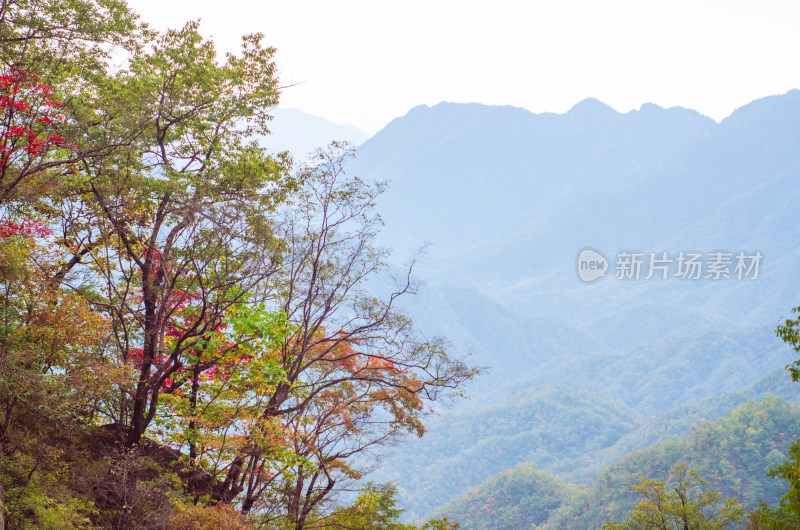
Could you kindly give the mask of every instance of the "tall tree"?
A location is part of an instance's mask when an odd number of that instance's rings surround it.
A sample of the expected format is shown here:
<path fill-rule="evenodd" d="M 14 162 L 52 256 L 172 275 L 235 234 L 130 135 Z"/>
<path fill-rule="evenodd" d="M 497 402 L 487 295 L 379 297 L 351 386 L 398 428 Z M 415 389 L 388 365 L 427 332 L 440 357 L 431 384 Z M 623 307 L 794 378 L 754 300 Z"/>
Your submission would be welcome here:
<path fill-rule="evenodd" d="M 397 298 L 414 292 L 410 270 L 382 297 L 376 278 L 387 272 L 386 251 L 373 245 L 380 223 L 373 201 L 384 187 L 346 175 L 342 150 L 321 151 L 313 164 L 295 170 L 288 155 L 271 156 L 249 139 L 268 134 L 267 124 L 279 94 L 272 49 L 261 44 L 261 35 L 244 36 L 241 51 L 218 58 L 212 42 L 201 37 L 196 22 L 157 36 L 118 0 L 0 0 L 0 239 L 0 278 L 6 284 L 0 300 L 8 324 L 0 337 L 0 394 L 1 448 L 7 448 L 24 404 L 17 384 L 37 370 L 48 377 L 29 379 L 50 384 L 79 405 L 59 407 L 63 425 L 111 424 L 125 458 L 133 462 L 146 437 L 180 446 L 199 483 L 185 484 L 199 505 L 230 504 L 299 529 L 325 518 L 336 492 L 348 487 L 363 469 L 354 462 L 403 432 L 423 433 L 422 421 L 432 402 L 458 394 L 462 383 L 478 371 L 448 356 L 445 342 L 422 338 L 396 306 Z M 227 519 L 224 506 L 213 514 Z M 5 331 L 22 326 L 23 334 Z"/>
<path fill-rule="evenodd" d="M 186 366 L 185 356 L 221 324 L 226 312 L 273 273 L 277 265 L 268 214 L 291 185 L 284 163 L 269 157 L 245 138 L 266 130 L 269 109 L 278 101 L 271 48 L 261 47 L 259 35 L 245 37 L 241 53 L 219 63 L 212 43 L 201 38 L 195 22 L 178 31 L 170 31 L 157 39 L 149 53 L 133 57 L 129 68 L 117 77 L 108 95 L 142 132 L 131 145 L 105 157 L 84 162 L 86 190 L 61 202 L 64 241 L 84 265 L 72 275 L 81 285 L 64 273 L 62 281 L 92 300 L 112 317 L 120 362 L 135 364 L 138 376 L 133 389 L 124 389 L 118 411 L 112 413 L 128 446 L 137 443 L 157 413 L 159 393 L 173 391 L 187 380 L 173 377 Z M 202 369 L 210 369 L 215 359 L 205 359 Z"/>
<path fill-rule="evenodd" d="M 421 420 L 429 403 L 458 394 L 461 385 L 478 371 L 448 356 L 446 345 L 441 340 L 427 340 L 414 332 L 410 320 L 396 309 L 397 298 L 414 292 L 409 269 L 384 298 L 375 296 L 381 276 L 389 273 L 385 260 L 388 252 L 375 246 L 373 241 L 381 224 L 373 203 L 384 186 L 365 182 L 346 173 L 344 165 L 349 153 L 336 148 L 318 153 L 315 161 L 301 172 L 302 187 L 290 207 L 283 209 L 276 233 L 285 246 L 282 265 L 273 279 L 275 301 L 292 325 L 292 334 L 284 340 L 276 354 L 284 379 L 271 389 L 261 416 L 266 421 L 277 420 L 287 432 L 295 453 L 303 458 L 276 485 L 286 501 L 286 516 L 293 527 L 302 528 L 310 514 L 359 473 L 352 462 L 405 430 L 420 435 L 425 431 Z M 259 477 L 270 452 L 255 443 L 231 461 L 226 476 L 213 497 L 228 502 L 245 492 L 244 511 L 256 505 L 258 500 L 252 494 L 264 480 L 274 480 L 274 475 Z"/>

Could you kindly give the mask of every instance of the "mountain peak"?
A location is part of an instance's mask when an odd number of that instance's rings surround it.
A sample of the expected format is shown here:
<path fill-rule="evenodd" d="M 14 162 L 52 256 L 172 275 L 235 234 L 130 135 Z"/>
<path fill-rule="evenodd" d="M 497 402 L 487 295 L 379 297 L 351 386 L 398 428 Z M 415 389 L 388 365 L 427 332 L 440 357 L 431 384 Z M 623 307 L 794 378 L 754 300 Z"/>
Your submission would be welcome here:
<path fill-rule="evenodd" d="M 665 108 L 651 102 L 646 102 L 641 105 L 639 112 L 657 112 L 666 110 Z"/>
<path fill-rule="evenodd" d="M 577 103 L 566 113 L 567 115 L 586 116 L 615 115 L 619 114 L 618 112 L 608 105 L 595 98 L 589 97 Z"/>

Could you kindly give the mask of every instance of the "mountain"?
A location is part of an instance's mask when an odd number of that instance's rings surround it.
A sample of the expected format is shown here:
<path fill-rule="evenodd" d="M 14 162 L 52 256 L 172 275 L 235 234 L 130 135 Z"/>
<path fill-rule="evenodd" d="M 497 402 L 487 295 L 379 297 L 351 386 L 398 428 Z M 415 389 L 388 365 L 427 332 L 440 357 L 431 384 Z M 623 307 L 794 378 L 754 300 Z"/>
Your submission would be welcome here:
<path fill-rule="evenodd" d="M 800 404 L 800 396 L 788 373 L 782 369 L 778 369 L 749 387 L 706 398 L 696 403 L 678 406 L 645 421 L 639 426 L 622 437 L 611 447 L 601 449 L 585 456 L 580 461 L 564 462 L 553 471 L 566 480 L 583 483 L 589 483 L 596 478 L 601 469 L 618 461 L 632 453 L 672 438 L 687 436 L 700 423 L 719 419 L 749 401 L 760 401 L 769 396 L 776 396 L 796 406 Z"/>
<path fill-rule="evenodd" d="M 457 411 L 431 420 L 428 425 L 429 432 L 420 439 L 406 441 L 372 477 L 382 481 L 395 481 L 401 485 L 399 493 L 409 520 L 416 520 L 448 502 L 459 493 L 521 463 L 532 464 L 564 481 L 587 484 L 595 480 L 604 468 L 635 452 L 672 438 L 686 436 L 701 422 L 717 420 L 748 401 L 759 401 L 772 394 L 797 405 L 800 395 L 786 370 L 776 369 L 752 385 L 742 388 L 733 383 L 730 391 L 671 408 L 655 415 L 642 415 L 624 403 L 608 398 L 599 386 L 592 388 L 593 393 L 561 385 L 542 385 L 521 392 L 514 400 L 474 410 Z M 624 381 L 629 376 L 623 371 L 616 381 Z"/>
<path fill-rule="evenodd" d="M 538 370 L 543 358 L 630 350 L 675 336 L 686 336 L 711 329 L 730 330 L 772 325 L 800 300 L 800 287 L 792 280 L 800 275 L 800 250 L 793 243 L 800 234 L 800 214 L 795 206 L 800 195 L 800 90 L 750 103 L 719 124 L 691 110 L 644 105 L 640 110 L 621 114 L 595 100 L 582 101 L 565 114 L 534 114 L 520 108 L 448 103 L 416 107 L 364 143 L 350 169 L 365 178 L 390 179 L 390 188 L 377 204 L 386 225 L 380 242 L 396 251 L 398 265 L 408 257 L 408 251 L 428 241 L 431 245 L 417 275 L 427 281 L 419 298 L 408 303 L 409 312 L 423 314 L 419 325 L 428 335 L 457 330 L 460 351 L 475 349 L 494 373 L 485 385 L 495 388 L 511 365 L 515 374 Z M 647 264 L 640 280 L 619 281 L 612 277 L 619 251 L 669 252 L 675 274 L 677 253 L 696 251 L 707 255 L 718 250 L 763 254 L 758 279 L 646 280 Z M 515 339 L 488 346 L 461 337 L 460 329 L 476 332 L 453 312 L 470 315 L 492 305 L 519 322 L 518 330 L 535 329 L 525 346 Z M 608 277 L 588 285 L 576 277 L 576 257 L 587 245 L 601 250 L 611 262 Z M 552 345 L 583 336 L 581 343 L 552 351 Z M 531 320 L 548 323 L 541 329 L 530 325 Z M 526 331 L 514 331 L 508 337 L 520 337 Z"/>
<path fill-rule="evenodd" d="M 518 464 L 512 469 L 499 473 L 477 487 L 461 495 L 446 505 L 440 512 L 451 520 L 459 522 L 464 529 L 477 528 L 500 528 L 508 530 L 527 530 L 547 522 L 554 511 L 569 503 L 571 499 L 578 498 L 585 489 L 578 486 L 566 484 L 555 477 L 538 469 L 534 464 Z"/>
<path fill-rule="evenodd" d="M 484 245 L 497 246 L 527 224 L 561 215 L 570 200 L 599 193 L 613 193 L 636 185 L 680 148 L 703 136 L 715 126 L 712 120 L 685 109 L 661 109 L 653 105 L 623 115 L 595 100 L 585 100 L 563 115 L 533 114 L 520 108 L 442 103 L 433 107 L 422 106 L 411 110 L 405 117 L 394 120 L 359 149 L 358 174 L 387 178 L 393 183 L 380 205 L 393 244 L 406 240 L 415 245 L 422 241 L 433 242 L 436 256 L 448 257 L 480 254 Z M 420 213 L 411 219 L 408 210 Z"/>
<path fill-rule="evenodd" d="M 454 413 L 430 423 L 428 433 L 420 440 L 406 440 L 402 456 L 389 467 L 393 472 L 379 474 L 382 481 L 398 481 L 400 497 L 408 511 L 405 515 L 412 520 L 423 516 L 465 489 L 479 484 L 488 478 L 520 462 L 536 462 L 539 467 L 547 469 L 564 461 L 575 461 L 585 454 L 609 447 L 641 423 L 641 417 L 623 404 L 588 393 L 560 386 L 544 386 L 520 394 L 513 403 Z"/>
<path fill-rule="evenodd" d="M 269 124 L 270 136 L 257 138 L 260 144 L 274 153 L 288 151 L 298 160 L 302 160 L 318 148 L 324 148 L 333 141 L 345 141 L 355 145 L 359 145 L 369 138 L 369 134 L 351 125 L 340 125 L 324 118 L 308 114 L 298 109 L 278 107 L 271 112 L 273 117 Z"/>
<path fill-rule="evenodd" d="M 349 169 L 365 179 L 390 180 L 390 187 L 377 203 L 386 226 L 379 242 L 396 251 L 392 265 L 398 269 L 411 251 L 423 243 L 432 243 L 415 275 L 426 280 L 418 295 L 402 303 L 422 334 L 449 336 L 457 354 L 472 353 L 471 361 L 489 370 L 468 388 L 470 399 L 441 414 L 421 441 L 391 451 L 378 477 L 398 477 L 403 508 L 422 509 L 412 492 L 417 480 L 402 473 L 419 459 L 427 490 L 457 494 L 456 487 L 421 463 L 454 456 L 435 440 L 447 439 L 453 447 L 477 446 L 487 434 L 461 414 L 484 418 L 484 410 L 514 409 L 532 389 L 551 384 L 622 404 L 643 420 L 619 439 L 669 411 L 750 386 L 793 359 L 793 354 L 773 333 L 778 321 L 800 302 L 800 209 L 800 90 L 751 102 L 718 123 L 692 110 L 647 105 L 623 114 L 592 98 L 581 102 L 564 114 L 534 114 L 520 108 L 448 103 L 414 108 L 361 145 Z M 706 267 L 714 252 L 729 253 L 732 277 L 696 280 L 676 278 L 679 253 L 699 252 Z M 577 256 L 583 248 L 597 249 L 609 261 L 606 277 L 588 284 L 577 277 Z M 644 265 L 639 279 L 615 279 L 619 255 L 641 252 Z M 762 257 L 757 274 L 737 279 L 733 267 L 737 254 Z M 650 252 L 669 255 L 669 278 L 647 277 Z M 536 466 L 566 476 L 575 471 L 533 459 Z M 523 462 L 521 454 L 503 453 L 504 470 Z M 521 432 L 546 432 L 547 423 L 527 425 Z M 458 470 L 466 461 L 449 461 Z M 729 411 L 721 404 L 717 414 Z"/>
<path fill-rule="evenodd" d="M 796 407 L 776 397 L 767 397 L 762 401 L 745 403 L 732 412 L 713 422 L 703 422 L 696 426 L 688 436 L 666 440 L 631 454 L 603 470 L 595 481 L 587 487 L 566 484 L 530 464 L 521 465 L 499 474 L 461 495 L 436 512 L 436 517 L 445 516 L 460 523 L 463 529 L 492 528 L 528 528 L 537 524 L 542 528 L 586 530 L 599 527 L 606 521 L 621 522 L 638 499 L 630 485 L 638 484 L 641 477 L 665 481 L 673 465 L 681 461 L 694 469 L 725 497 L 735 497 L 749 509 L 755 508 L 760 499 L 774 506 L 786 488 L 785 482 L 766 477 L 766 470 L 783 461 L 789 443 L 800 436 L 800 413 Z"/>

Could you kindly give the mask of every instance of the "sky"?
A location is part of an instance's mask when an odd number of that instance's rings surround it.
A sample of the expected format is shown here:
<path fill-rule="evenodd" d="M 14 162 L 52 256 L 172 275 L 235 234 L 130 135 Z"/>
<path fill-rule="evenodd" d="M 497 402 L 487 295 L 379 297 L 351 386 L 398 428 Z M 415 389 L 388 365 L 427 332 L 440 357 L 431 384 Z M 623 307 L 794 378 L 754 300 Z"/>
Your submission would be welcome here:
<path fill-rule="evenodd" d="M 331 0 L 260 1 L 228 0 L 129 0 L 129 5 L 157 30 L 181 26 L 189 20 L 201 19 L 201 33 L 214 39 L 220 51 L 236 51 L 242 34 L 262 32 L 266 43 L 278 49 L 275 56 L 282 86 L 281 104 L 373 133 L 417 105 L 449 101 L 520 106 L 534 112 L 564 112 L 583 99 L 593 96 L 621 112 L 639 108 L 643 103 L 692 108 L 719 121 L 749 101 L 800 87 L 800 69 L 797 55 L 800 48 L 800 3 L 795 0 L 727 1 L 690 0 L 652 1 L 648 0 L 476 1 L 405 0 L 401 2 Z"/>

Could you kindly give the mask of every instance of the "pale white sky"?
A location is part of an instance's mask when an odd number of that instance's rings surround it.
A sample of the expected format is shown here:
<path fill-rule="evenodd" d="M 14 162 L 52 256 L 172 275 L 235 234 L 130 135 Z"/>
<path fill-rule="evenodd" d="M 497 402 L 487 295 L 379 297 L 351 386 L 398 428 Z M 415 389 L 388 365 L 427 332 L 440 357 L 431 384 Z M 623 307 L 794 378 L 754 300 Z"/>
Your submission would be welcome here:
<path fill-rule="evenodd" d="M 201 32 L 213 37 L 222 51 L 236 50 L 242 33 L 263 32 L 266 43 L 278 49 L 277 59 L 282 85 L 295 85 L 283 91 L 281 106 L 292 107 L 373 133 L 414 106 L 448 101 L 520 106 L 535 112 L 563 112 L 585 97 L 594 97 L 623 112 L 651 102 L 667 107 L 678 105 L 693 108 L 719 121 L 750 100 L 800 87 L 800 3 L 796 0 L 727 1 L 683 0 L 657 1 L 577 0 L 541 2 L 405 0 L 401 2 L 361 1 L 129 0 L 129 4 L 156 28 L 177 27 L 191 19 L 202 19 Z"/>

